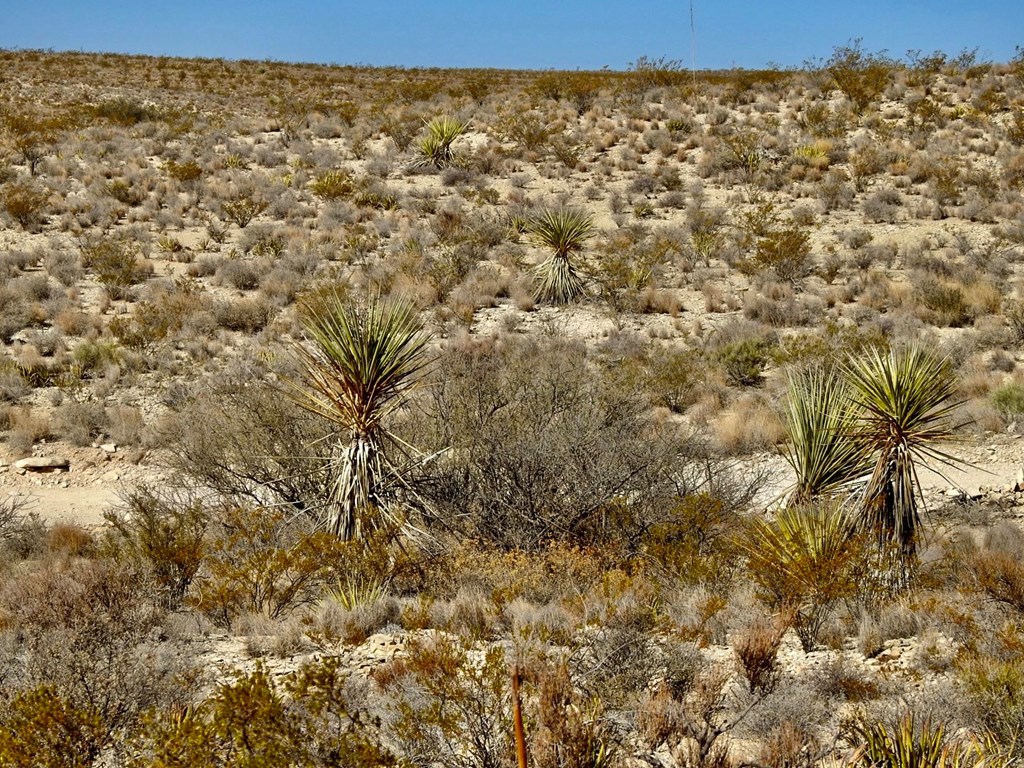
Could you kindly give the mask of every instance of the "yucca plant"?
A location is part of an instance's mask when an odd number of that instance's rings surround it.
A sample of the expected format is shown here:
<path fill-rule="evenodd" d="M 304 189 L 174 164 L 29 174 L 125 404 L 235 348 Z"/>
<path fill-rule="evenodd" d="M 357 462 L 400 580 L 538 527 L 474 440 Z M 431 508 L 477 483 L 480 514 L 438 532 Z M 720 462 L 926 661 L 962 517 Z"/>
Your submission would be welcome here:
<path fill-rule="evenodd" d="M 811 506 L 801 505 L 781 509 L 772 523 L 760 518 L 753 520 L 739 544 L 747 559 L 748 570 L 761 595 L 774 609 L 792 611 L 793 625 L 805 650 L 812 650 L 821 626 L 835 602 L 851 596 L 857 591 L 862 559 L 862 549 L 856 536 L 851 536 L 851 524 L 844 510 L 836 505 Z"/>
<path fill-rule="evenodd" d="M 452 147 L 454 141 L 462 135 L 469 127 L 469 122 L 464 122 L 449 116 L 442 116 L 425 123 L 427 134 L 417 142 L 416 149 L 419 156 L 414 163 L 421 167 L 430 166 L 439 169 L 449 168 L 457 163 Z"/>
<path fill-rule="evenodd" d="M 989 738 L 949 738 L 942 723 L 936 724 L 927 718 L 918 722 L 913 712 L 908 711 L 899 720 L 887 725 L 883 720 L 868 724 L 862 719 L 854 723 L 850 729 L 850 735 L 857 748 L 845 764 L 855 767 L 876 768 L 1002 768 L 1012 762 L 1007 754 Z"/>
<path fill-rule="evenodd" d="M 788 379 L 788 395 L 785 405 L 785 415 L 790 437 L 785 449 L 785 457 L 796 473 L 796 483 L 790 496 L 790 503 L 806 503 L 818 497 L 832 495 L 849 488 L 851 483 L 871 472 L 870 454 L 866 443 L 855 431 L 855 411 L 848 383 L 834 369 L 814 368 L 791 373 Z"/>
<path fill-rule="evenodd" d="M 585 280 L 570 259 L 570 255 L 580 251 L 591 234 L 594 226 L 592 217 L 584 211 L 573 208 L 548 209 L 527 223 L 527 231 L 537 243 L 552 250 L 552 256 L 534 268 L 538 283 L 535 296 L 537 301 L 558 304 L 565 304 L 579 299 L 585 292 Z"/>
<path fill-rule="evenodd" d="M 401 473 L 388 459 L 386 447 L 399 445 L 385 427 L 386 418 L 402 405 L 410 388 L 427 363 L 425 352 L 428 339 L 411 306 L 402 302 L 384 303 L 375 299 L 362 309 L 335 291 L 327 290 L 301 302 L 300 309 L 307 346 L 298 346 L 298 357 L 305 375 L 305 386 L 295 385 L 291 391 L 300 406 L 336 425 L 338 441 L 330 461 L 332 480 L 325 517 L 325 528 L 346 540 L 360 537 L 363 525 L 379 523 L 382 515 L 400 523 L 392 508 L 394 484 L 401 482 Z"/>
<path fill-rule="evenodd" d="M 916 551 L 920 530 L 918 464 L 937 470 L 936 464 L 953 467 L 963 463 L 935 446 L 953 440 L 955 430 L 951 420 L 960 403 L 955 400 L 957 384 L 955 374 L 948 360 L 915 345 L 886 353 L 871 350 L 846 362 L 844 372 L 851 386 L 853 403 L 857 409 L 856 430 L 874 454 L 874 467 L 863 493 L 859 523 L 861 529 L 875 536 L 882 551 L 891 551 L 905 565 L 912 561 Z"/>

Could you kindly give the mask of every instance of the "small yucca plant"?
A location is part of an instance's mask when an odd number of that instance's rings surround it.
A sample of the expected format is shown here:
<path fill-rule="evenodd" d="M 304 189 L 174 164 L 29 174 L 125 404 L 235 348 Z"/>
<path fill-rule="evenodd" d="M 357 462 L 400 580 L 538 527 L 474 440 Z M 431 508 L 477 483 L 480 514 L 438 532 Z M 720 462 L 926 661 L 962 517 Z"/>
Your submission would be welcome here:
<path fill-rule="evenodd" d="M 384 425 L 386 418 L 402 405 L 409 390 L 427 363 L 425 350 L 428 340 L 411 306 L 401 302 L 383 303 L 375 299 L 362 309 L 333 291 L 326 291 L 304 301 L 300 307 L 307 346 L 298 346 L 297 353 L 306 378 L 305 386 L 293 386 L 293 396 L 299 405 L 335 424 L 340 438 L 331 459 L 332 486 L 329 493 L 325 523 L 326 529 L 346 540 L 361 536 L 361 526 L 390 511 L 390 485 L 401 480 L 400 472 L 388 461 L 385 444 L 394 443 Z"/>
<path fill-rule="evenodd" d="M 457 163 L 452 146 L 456 139 L 460 137 L 469 127 L 469 122 L 464 122 L 449 116 L 440 116 L 426 123 L 427 134 L 417 142 L 416 147 L 418 157 L 414 164 L 422 167 L 429 166 L 439 169 L 449 168 Z"/>
<path fill-rule="evenodd" d="M 537 243 L 553 251 L 552 256 L 537 266 L 534 272 L 538 282 L 534 297 L 537 301 L 558 304 L 565 304 L 579 299 L 585 292 L 585 280 L 570 259 L 571 254 L 580 251 L 593 230 L 593 218 L 588 214 L 576 208 L 559 208 L 546 211 L 528 222 L 527 231 Z"/>
<path fill-rule="evenodd" d="M 819 629 L 834 604 L 853 595 L 858 587 L 857 578 L 862 560 L 862 550 L 856 536 L 851 536 L 851 526 L 847 515 L 840 507 L 828 505 L 817 508 L 803 504 L 778 511 L 774 522 L 755 518 L 740 544 L 747 558 L 748 569 L 764 598 L 776 609 L 792 611 L 793 625 L 806 651 L 814 647 Z"/>
<path fill-rule="evenodd" d="M 785 405 L 785 413 L 790 439 L 785 450 L 785 457 L 796 473 L 796 483 L 790 498 L 792 503 L 805 503 L 817 497 L 832 495 L 847 489 L 853 481 L 870 473 L 872 467 L 867 444 L 855 431 L 856 415 L 848 383 L 834 371 L 819 368 L 791 373 L 788 380 L 788 395 Z"/>
<path fill-rule="evenodd" d="M 1003 768 L 1012 762 L 1004 750 L 987 738 L 949 738 L 942 723 L 936 724 L 927 719 L 918 722 L 913 712 L 908 711 L 898 721 L 888 724 L 882 721 L 867 723 L 861 720 L 850 728 L 853 741 L 857 746 L 853 754 L 844 764 L 857 768 L 979 768 Z"/>

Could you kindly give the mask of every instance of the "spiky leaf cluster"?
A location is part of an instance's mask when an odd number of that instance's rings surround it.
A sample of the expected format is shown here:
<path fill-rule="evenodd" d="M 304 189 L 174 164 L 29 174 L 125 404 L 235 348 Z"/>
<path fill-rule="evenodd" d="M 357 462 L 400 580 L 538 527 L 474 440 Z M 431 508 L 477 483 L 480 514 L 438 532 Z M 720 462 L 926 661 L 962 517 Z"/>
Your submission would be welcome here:
<path fill-rule="evenodd" d="M 341 438 L 331 457 L 330 470 L 333 479 L 326 516 L 326 528 L 348 540 L 359 535 L 359 521 L 383 510 L 385 489 L 397 474 L 385 455 L 386 432 L 382 422 L 402 404 L 406 393 L 426 364 L 424 350 L 428 340 L 411 306 L 401 302 L 384 303 L 374 300 L 362 309 L 337 292 L 327 291 L 303 302 L 301 308 L 304 331 L 310 346 L 299 346 L 297 354 L 305 376 L 305 386 L 293 386 L 293 396 L 299 405 L 332 423 L 349 438 Z"/>
<path fill-rule="evenodd" d="M 429 166 L 439 169 L 447 168 L 457 164 L 452 145 L 469 127 L 469 122 L 464 122 L 450 116 L 440 116 L 426 123 L 426 135 L 417 142 L 416 147 L 418 156 L 414 164 L 422 167 Z"/>
<path fill-rule="evenodd" d="M 592 217 L 584 211 L 573 208 L 558 208 L 545 211 L 527 223 L 527 232 L 536 243 L 551 250 L 553 255 L 535 268 L 535 276 L 538 282 L 534 297 L 539 301 L 557 304 L 565 304 L 579 299 L 585 292 L 585 279 L 570 259 L 571 254 L 582 250 L 584 244 L 591 235 L 594 227 Z"/>

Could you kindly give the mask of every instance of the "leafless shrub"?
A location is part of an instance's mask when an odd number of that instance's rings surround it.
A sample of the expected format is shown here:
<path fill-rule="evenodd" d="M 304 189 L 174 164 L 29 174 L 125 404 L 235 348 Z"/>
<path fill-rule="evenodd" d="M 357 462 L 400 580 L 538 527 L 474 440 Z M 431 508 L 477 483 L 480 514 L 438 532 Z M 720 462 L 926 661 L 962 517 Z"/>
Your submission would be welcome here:
<path fill-rule="evenodd" d="M 733 641 L 734 650 L 741 663 L 742 669 L 751 692 L 764 694 L 771 693 L 778 683 L 780 673 L 777 656 L 782 637 L 787 630 L 790 617 L 783 615 L 772 621 L 757 617 Z"/>

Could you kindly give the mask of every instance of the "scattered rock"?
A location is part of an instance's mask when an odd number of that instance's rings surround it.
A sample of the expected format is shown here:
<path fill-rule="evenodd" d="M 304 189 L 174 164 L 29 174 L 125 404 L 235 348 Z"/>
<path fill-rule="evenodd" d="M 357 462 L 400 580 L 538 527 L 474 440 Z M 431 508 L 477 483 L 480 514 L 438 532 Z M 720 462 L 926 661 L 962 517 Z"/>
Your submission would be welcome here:
<path fill-rule="evenodd" d="M 106 443 L 99 446 L 101 450 L 107 453 L 115 453 L 117 449 L 116 443 Z"/>

